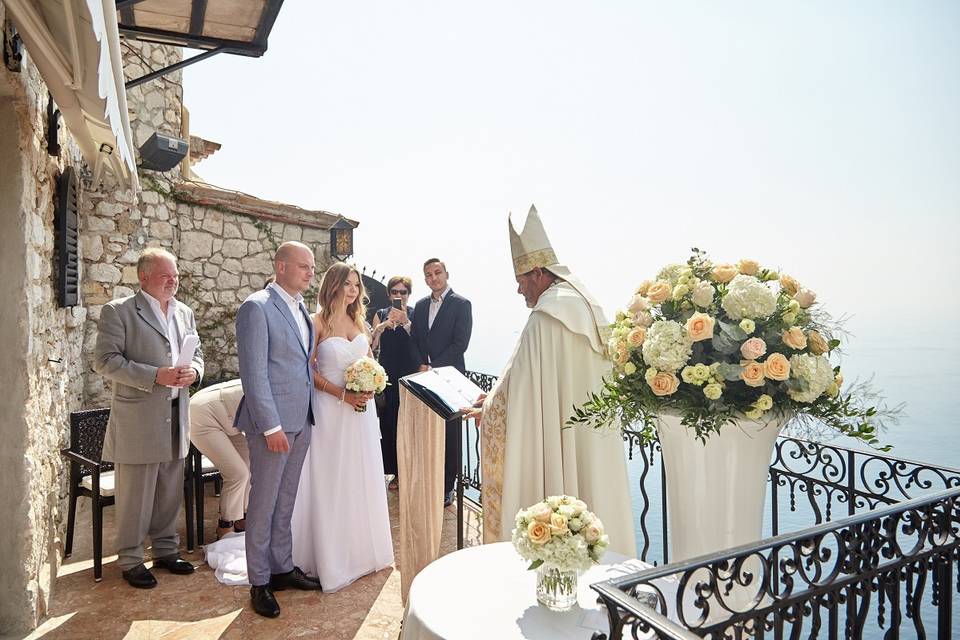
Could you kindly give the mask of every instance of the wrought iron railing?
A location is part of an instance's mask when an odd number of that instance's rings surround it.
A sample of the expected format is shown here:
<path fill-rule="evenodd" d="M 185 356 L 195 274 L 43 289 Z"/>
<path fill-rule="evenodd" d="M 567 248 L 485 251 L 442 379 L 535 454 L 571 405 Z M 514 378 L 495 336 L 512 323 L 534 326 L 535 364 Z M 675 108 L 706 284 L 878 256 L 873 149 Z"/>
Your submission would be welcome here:
<path fill-rule="evenodd" d="M 953 637 L 954 591 L 960 592 L 960 577 L 954 586 L 954 564 L 960 564 L 960 470 L 792 437 L 778 438 L 769 470 L 769 512 L 766 529 L 771 537 L 753 544 L 670 565 L 668 516 L 663 465 L 659 442 L 642 444 L 638 432 L 625 433 L 630 468 L 638 482 L 638 557 L 661 566 L 594 586 L 608 610 L 611 634 L 594 636 L 611 640 L 625 637 L 698 638 L 838 638 L 926 636 L 928 627 L 941 639 Z M 471 420 L 464 428 L 463 486 L 478 504 L 481 485 L 479 431 Z M 468 371 L 468 377 L 489 392 L 497 378 Z M 643 591 L 657 593 L 657 610 L 643 605 L 636 596 Z"/>
<path fill-rule="evenodd" d="M 937 639 L 953 638 L 953 600 L 955 564 L 960 563 L 960 488 L 954 488 L 847 517 L 842 520 L 687 561 L 646 570 L 626 577 L 592 585 L 606 607 L 610 624 L 610 634 L 594 634 L 594 640 L 629 637 L 690 638 L 690 633 L 705 638 L 763 638 L 770 633 L 776 638 L 861 638 L 867 635 L 872 603 L 876 600 L 876 629 L 882 630 L 884 638 L 899 638 L 901 632 L 922 638 L 935 629 Z M 645 606 L 638 599 L 644 592 L 656 594 L 656 609 Z M 929 596 L 930 609 L 922 606 L 925 598 Z"/>

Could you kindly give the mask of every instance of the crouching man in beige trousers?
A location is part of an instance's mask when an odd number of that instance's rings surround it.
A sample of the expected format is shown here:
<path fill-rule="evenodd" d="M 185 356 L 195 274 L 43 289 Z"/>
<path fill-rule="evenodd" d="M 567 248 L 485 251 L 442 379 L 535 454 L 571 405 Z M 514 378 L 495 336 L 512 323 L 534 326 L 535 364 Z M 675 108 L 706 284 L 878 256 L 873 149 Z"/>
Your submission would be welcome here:
<path fill-rule="evenodd" d="M 236 379 L 207 387 L 195 394 L 190 400 L 190 440 L 220 471 L 223 483 L 221 493 L 220 512 L 217 533 L 218 539 L 229 532 L 243 532 L 245 528 L 245 516 L 250 490 L 249 453 L 245 436 L 232 426 L 243 392 L 240 379 Z"/>

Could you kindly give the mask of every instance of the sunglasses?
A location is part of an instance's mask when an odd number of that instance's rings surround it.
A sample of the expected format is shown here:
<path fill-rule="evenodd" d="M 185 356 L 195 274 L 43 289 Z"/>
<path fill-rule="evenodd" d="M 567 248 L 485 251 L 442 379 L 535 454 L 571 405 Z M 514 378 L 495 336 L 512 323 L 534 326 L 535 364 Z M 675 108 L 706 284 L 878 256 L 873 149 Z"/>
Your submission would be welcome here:
<path fill-rule="evenodd" d="M 405 289 L 390 289 L 389 292 L 392 295 L 407 295 L 409 292 Z"/>

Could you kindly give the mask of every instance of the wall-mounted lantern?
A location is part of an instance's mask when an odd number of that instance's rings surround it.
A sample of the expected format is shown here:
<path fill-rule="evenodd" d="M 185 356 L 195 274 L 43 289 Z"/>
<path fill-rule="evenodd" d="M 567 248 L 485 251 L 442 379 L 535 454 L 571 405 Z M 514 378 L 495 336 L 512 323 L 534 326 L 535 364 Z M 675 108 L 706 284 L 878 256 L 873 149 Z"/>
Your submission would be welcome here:
<path fill-rule="evenodd" d="M 353 234 L 354 226 L 341 216 L 337 221 L 330 229 L 330 250 L 331 256 L 340 261 L 344 261 L 349 257 L 353 255 Z"/>

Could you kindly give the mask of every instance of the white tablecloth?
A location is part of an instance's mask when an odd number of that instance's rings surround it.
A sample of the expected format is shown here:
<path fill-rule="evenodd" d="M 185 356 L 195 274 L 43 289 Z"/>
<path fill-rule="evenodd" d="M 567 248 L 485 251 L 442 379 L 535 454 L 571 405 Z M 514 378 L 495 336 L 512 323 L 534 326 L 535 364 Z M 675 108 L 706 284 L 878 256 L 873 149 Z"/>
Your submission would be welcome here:
<path fill-rule="evenodd" d="M 535 592 L 536 572 L 526 570 L 528 563 L 517 554 L 510 542 L 467 548 L 440 558 L 427 566 L 418 574 L 411 585 L 403 625 L 402 640 L 455 640 L 473 638 L 496 639 L 588 640 L 595 631 L 608 631 L 606 614 L 597 603 L 597 594 L 588 585 L 647 568 L 652 565 L 607 552 L 603 564 L 595 566 L 579 577 L 578 606 L 567 612 L 555 612 L 538 605 Z"/>

